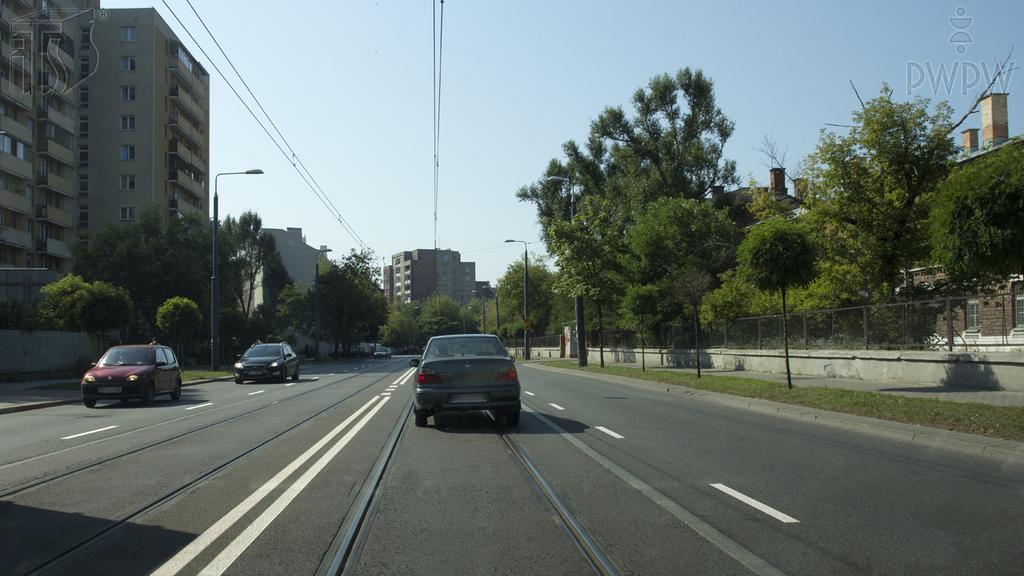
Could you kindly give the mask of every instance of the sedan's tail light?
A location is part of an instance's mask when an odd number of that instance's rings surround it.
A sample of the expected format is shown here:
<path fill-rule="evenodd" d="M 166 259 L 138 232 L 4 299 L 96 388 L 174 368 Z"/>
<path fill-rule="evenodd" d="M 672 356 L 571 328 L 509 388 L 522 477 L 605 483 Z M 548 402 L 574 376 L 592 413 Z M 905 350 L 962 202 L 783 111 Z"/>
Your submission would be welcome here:
<path fill-rule="evenodd" d="M 420 369 L 417 378 L 417 384 L 436 384 L 441 383 L 440 377 L 436 371 L 430 368 L 424 368 L 426 367 Z"/>
<path fill-rule="evenodd" d="M 514 365 L 508 365 L 501 368 L 496 374 L 495 381 L 516 381 L 518 380 L 516 371 Z"/>

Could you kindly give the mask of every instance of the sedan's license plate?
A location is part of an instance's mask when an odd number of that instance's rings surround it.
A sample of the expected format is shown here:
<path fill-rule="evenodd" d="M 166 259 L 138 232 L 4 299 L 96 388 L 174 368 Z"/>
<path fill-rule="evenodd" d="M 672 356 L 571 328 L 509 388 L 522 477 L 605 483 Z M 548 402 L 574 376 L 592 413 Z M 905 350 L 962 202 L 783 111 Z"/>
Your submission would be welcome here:
<path fill-rule="evenodd" d="M 454 404 L 457 403 L 478 403 L 487 402 L 488 398 L 488 393 L 461 393 L 459 394 L 450 394 L 450 402 Z"/>
<path fill-rule="evenodd" d="M 121 387 L 99 387 L 97 390 L 98 393 L 119 393 L 122 391 Z"/>
<path fill-rule="evenodd" d="M 259 375 L 263 372 L 262 371 L 256 370 L 250 370 L 245 372 L 247 376 L 248 375 Z"/>

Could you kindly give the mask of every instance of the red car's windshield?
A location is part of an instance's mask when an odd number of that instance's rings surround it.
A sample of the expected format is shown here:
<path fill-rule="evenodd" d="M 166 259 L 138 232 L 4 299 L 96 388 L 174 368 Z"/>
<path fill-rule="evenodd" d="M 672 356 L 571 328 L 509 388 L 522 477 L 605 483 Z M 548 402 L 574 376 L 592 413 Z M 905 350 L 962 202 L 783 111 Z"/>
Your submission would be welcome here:
<path fill-rule="evenodd" d="M 102 366 L 137 365 L 155 365 L 155 354 L 153 349 L 147 348 L 111 348 L 103 357 L 97 365 Z"/>

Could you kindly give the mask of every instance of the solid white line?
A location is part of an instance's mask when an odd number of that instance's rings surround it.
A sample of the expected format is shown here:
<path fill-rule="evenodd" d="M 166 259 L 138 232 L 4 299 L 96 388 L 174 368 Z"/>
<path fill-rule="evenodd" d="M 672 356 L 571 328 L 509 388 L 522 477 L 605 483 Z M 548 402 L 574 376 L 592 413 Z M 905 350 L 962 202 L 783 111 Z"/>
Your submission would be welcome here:
<path fill-rule="evenodd" d="M 108 430 L 119 427 L 114 425 L 103 428 L 91 431 L 69 436 L 61 438 L 61 440 L 64 440 L 76 438 Z"/>
<path fill-rule="evenodd" d="M 203 404 L 187 408 L 186 407 L 186 411 L 188 411 L 196 409 L 213 405 L 213 402 Z"/>
<path fill-rule="evenodd" d="M 379 399 L 375 396 L 353 414 L 281 471 L 231 511 L 153 573 L 160 576 L 170 576 L 176 574 L 202 552 L 228 529 L 313 456 L 374 403 Z"/>
<path fill-rule="evenodd" d="M 781 521 L 785 523 L 799 523 L 799 521 L 787 515 L 757 501 L 722 484 L 711 484 L 711 486 Z"/>
<path fill-rule="evenodd" d="M 527 391 L 524 391 L 524 393 L 530 396 L 535 396 L 535 394 L 531 392 Z"/>
<path fill-rule="evenodd" d="M 200 572 L 200 576 L 218 576 L 224 573 L 231 565 L 273 521 L 308 485 L 387 402 L 389 398 L 384 398 L 309 469 L 290 487 L 241 534 L 208 565 Z"/>
<path fill-rule="evenodd" d="M 265 390 L 259 390 L 261 391 L 257 391 L 246 394 L 250 396 L 259 394 L 265 392 Z"/>
<path fill-rule="evenodd" d="M 551 403 L 549 405 L 557 409 L 557 410 L 564 411 L 565 409 L 557 404 Z"/>
<path fill-rule="evenodd" d="M 624 439 L 624 437 L 602 426 L 597 426 L 596 429 L 605 433 L 617 439 Z"/>

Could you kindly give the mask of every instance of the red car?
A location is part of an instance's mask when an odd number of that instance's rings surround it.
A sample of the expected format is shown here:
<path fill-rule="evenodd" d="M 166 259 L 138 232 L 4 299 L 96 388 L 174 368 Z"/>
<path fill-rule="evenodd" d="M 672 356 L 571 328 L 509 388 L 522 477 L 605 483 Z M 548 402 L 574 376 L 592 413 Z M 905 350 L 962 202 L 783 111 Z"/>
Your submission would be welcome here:
<path fill-rule="evenodd" d="M 84 376 L 81 384 L 82 398 L 86 407 L 93 408 L 98 400 L 114 399 L 124 401 L 131 399 L 140 399 L 148 406 L 156 395 L 169 394 L 172 400 L 178 400 L 181 395 L 181 369 L 173 352 L 169 347 L 160 345 L 112 346 Z"/>

